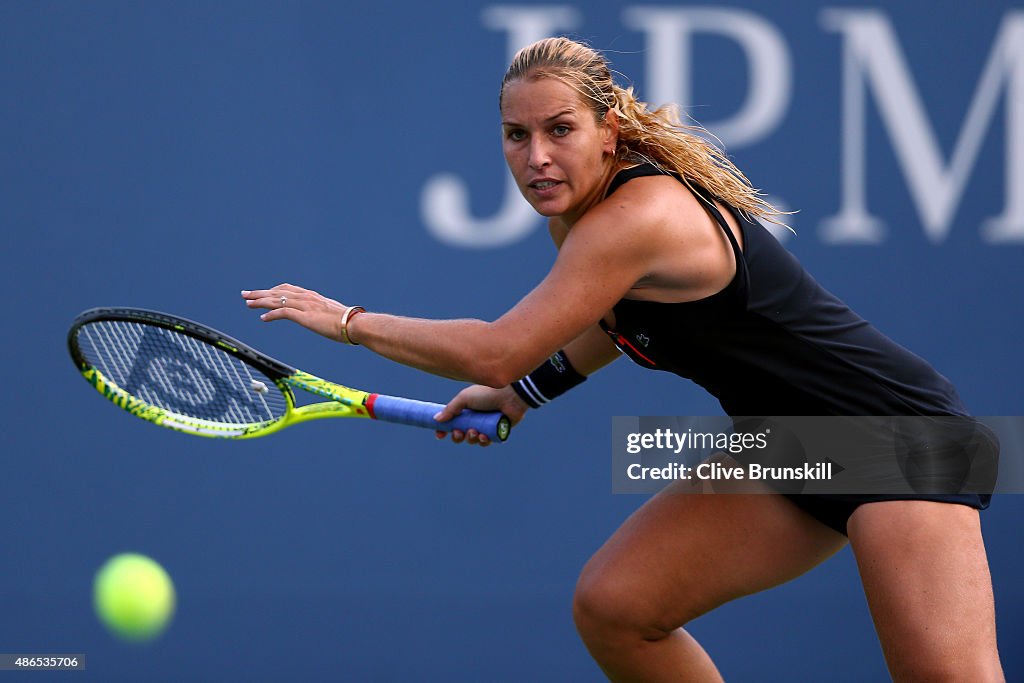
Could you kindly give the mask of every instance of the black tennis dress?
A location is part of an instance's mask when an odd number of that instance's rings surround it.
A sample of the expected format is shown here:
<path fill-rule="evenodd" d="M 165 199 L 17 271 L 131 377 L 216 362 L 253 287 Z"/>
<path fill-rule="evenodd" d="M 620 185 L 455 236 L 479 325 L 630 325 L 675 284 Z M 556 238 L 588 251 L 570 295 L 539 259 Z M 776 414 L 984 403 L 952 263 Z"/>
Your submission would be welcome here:
<path fill-rule="evenodd" d="M 702 300 L 668 303 L 623 299 L 614 306 L 615 328 L 601 324 L 622 352 L 642 367 L 671 372 L 695 382 L 715 396 L 729 416 L 865 416 L 968 415 L 953 385 L 922 359 L 888 338 L 820 285 L 764 227 L 728 207 L 743 233 L 743 250 L 707 192 L 693 183 L 687 186 L 702 199 L 730 242 L 737 266 L 734 278 L 724 289 Z M 849 517 L 861 503 L 896 498 L 940 500 L 984 509 L 991 496 L 972 494 L 942 495 L 854 496 L 792 495 L 792 501 L 844 535 Z M 651 164 L 621 170 L 613 179 L 606 196 L 633 178 L 666 174 Z"/>

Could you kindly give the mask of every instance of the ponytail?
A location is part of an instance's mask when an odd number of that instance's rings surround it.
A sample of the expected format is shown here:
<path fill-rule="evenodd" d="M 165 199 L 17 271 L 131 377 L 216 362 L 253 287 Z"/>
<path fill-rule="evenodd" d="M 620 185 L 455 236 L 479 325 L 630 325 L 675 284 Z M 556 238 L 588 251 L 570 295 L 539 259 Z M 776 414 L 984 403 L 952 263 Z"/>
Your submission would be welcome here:
<path fill-rule="evenodd" d="M 639 159 L 655 165 L 664 171 L 678 175 L 687 183 L 691 181 L 706 189 L 713 195 L 749 216 L 761 217 L 773 222 L 784 213 L 772 206 L 729 159 L 722 150 L 706 139 L 711 133 L 699 126 L 682 124 L 677 105 L 665 105 L 651 111 L 646 103 L 639 101 L 631 87 L 625 88 L 613 84 L 614 107 L 619 123 L 619 140 L 616 154 L 620 161 Z"/>

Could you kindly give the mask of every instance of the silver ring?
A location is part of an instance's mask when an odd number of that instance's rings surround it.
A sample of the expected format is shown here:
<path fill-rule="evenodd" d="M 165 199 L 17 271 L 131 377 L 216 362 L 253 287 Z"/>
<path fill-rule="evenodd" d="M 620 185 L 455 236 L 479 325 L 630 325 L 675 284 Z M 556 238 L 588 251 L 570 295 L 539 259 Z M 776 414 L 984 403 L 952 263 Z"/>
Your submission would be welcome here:
<path fill-rule="evenodd" d="M 285 306 L 287 303 L 287 297 L 283 296 L 281 297 L 280 298 L 280 302 L 281 306 Z"/>

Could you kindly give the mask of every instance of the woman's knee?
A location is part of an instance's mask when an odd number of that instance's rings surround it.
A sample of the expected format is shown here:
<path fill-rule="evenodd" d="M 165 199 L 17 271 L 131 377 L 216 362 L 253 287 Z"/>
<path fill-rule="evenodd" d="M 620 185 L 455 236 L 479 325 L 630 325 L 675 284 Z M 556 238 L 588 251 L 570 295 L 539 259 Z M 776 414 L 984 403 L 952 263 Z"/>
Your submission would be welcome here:
<path fill-rule="evenodd" d="M 600 569 L 593 569 L 588 566 L 580 576 L 573 599 L 573 617 L 579 632 L 586 642 L 629 639 L 660 640 L 687 621 L 685 616 L 686 606 L 675 599 L 671 606 L 654 596 L 648 595 L 644 588 L 629 577 Z"/>

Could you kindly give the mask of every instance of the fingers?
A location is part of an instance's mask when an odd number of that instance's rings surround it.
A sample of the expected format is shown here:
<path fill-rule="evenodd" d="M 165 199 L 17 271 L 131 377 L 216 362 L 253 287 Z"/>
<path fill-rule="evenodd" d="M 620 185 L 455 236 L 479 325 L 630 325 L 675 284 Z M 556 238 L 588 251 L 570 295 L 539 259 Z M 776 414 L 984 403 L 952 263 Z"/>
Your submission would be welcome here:
<path fill-rule="evenodd" d="M 302 308 L 300 305 L 320 295 L 316 292 L 286 283 L 282 283 L 270 289 L 252 290 L 242 290 L 241 295 L 250 308 L 265 308 L 272 309 L 289 306 Z"/>
<path fill-rule="evenodd" d="M 260 317 L 265 320 L 274 320 L 281 319 L 298 320 L 293 314 L 285 313 L 274 313 L 278 311 L 292 309 L 298 311 L 312 312 L 329 307 L 330 304 L 337 303 L 320 296 L 317 292 L 285 283 L 283 283 L 271 289 L 255 290 L 242 290 L 241 295 L 248 308 L 257 309 L 266 309 L 271 312 Z"/>
<path fill-rule="evenodd" d="M 446 422 L 452 419 L 461 413 L 466 406 L 465 401 L 460 393 L 453 398 L 445 407 L 434 416 L 434 420 L 440 422 Z"/>
<path fill-rule="evenodd" d="M 300 315 L 302 312 L 294 308 L 281 307 L 268 311 L 260 315 L 260 319 L 264 321 L 271 322 L 277 320 L 290 320 L 294 322 L 300 322 Z"/>
<path fill-rule="evenodd" d="M 287 283 L 283 283 L 269 289 L 249 290 L 242 290 L 241 295 L 246 299 L 256 299 L 278 297 L 282 295 L 301 294 L 309 291 Z"/>
<path fill-rule="evenodd" d="M 461 443 L 466 442 L 470 444 L 478 444 L 482 446 L 488 446 L 491 442 L 487 436 L 474 429 L 471 429 L 465 432 L 461 430 L 454 430 L 450 431 L 451 439 L 454 443 Z M 466 407 L 465 400 L 460 393 L 444 408 L 434 416 L 435 421 L 445 422 L 455 417 Z M 444 439 L 450 434 L 438 429 L 435 434 L 438 439 Z"/>
<path fill-rule="evenodd" d="M 471 429 L 464 433 L 460 430 L 454 430 L 450 432 L 452 443 L 461 443 L 465 442 L 472 445 L 479 445 L 485 447 L 489 446 L 491 442 L 487 436 L 476 431 Z M 447 434 L 441 430 L 434 433 L 438 439 L 442 439 L 446 438 Z"/>
<path fill-rule="evenodd" d="M 298 302 L 294 301 L 289 301 L 288 297 L 276 296 L 269 297 L 247 298 L 245 302 L 247 307 L 255 309 L 258 308 L 270 309 L 271 310 L 285 307 L 287 305 L 296 306 Z"/>
<path fill-rule="evenodd" d="M 471 386 L 464 389 L 454 396 L 433 418 L 440 422 L 445 422 L 454 418 L 468 408 L 490 410 L 495 408 L 481 394 L 481 387 Z M 454 430 L 450 431 L 451 439 L 454 443 L 465 443 L 487 446 L 492 443 L 490 438 L 474 429 L 470 429 L 465 432 L 461 430 Z M 436 433 L 438 439 L 444 439 L 448 435 L 439 429 Z M 484 393 L 492 391 L 488 389 Z"/>
<path fill-rule="evenodd" d="M 268 310 L 260 316 L 263 321 L 289 320 L 328 338 L 337 341 L 341 341 L 340 324 L 345 307 L 342 303 L 321 295 L 317 292 L 286 283 L 282 283 L 270 289 L 242 290 L 241 295 L 248 308 Z"/>
<path fill-rule="evenodd" d="M 464 441 L 470 444 L 478 444 L 482 446 L 486 446 L 490 444 L 490 440 L 487 436 L 476 431 L 476 430 L 471 429 L 464 433 L 464 432 L 457 430 L 453 430 L 452 435 L 452 440 L 457 443 L 461 443 Z"/>
<path fill-rule="evenodd" d="M 259 297 L 269 296 L 273 296 L 275 293 L 279 295 L 283 292 L 288 293 L 316 293 L 309 290 L 287 283 L 281 283 L 269 289 L 257 290 L 243 290 L 243 296 L 252 295 Z"/>
<path fill-rule="evenodd" d="M 298 291 L 294 288 L 286 289 L 280 286 L 269 290 L 243 290 L 241 294 L 247 305 L 251 308 L 264 308 L 273 309 L 288 306 L 296 307 L 306 299 L 305 290 Z"/>
<path fill-rule="evenodd" d="M 299 314 L 307 308 L 305 299 L 301 295 L 307 290 L 301 290 L 290 285 L 280 285 L 271 290 L 243 290 L 241 294 L 248 308 L 268 310 L 259 317 L 265 321 L 271 321 L 285 319 L 299 322 Z"/>
<path fill-rule="evenodd" d="M 285 319 L 296 321 L 297 319 L 296 314 L 301 311 L 301 302 L 292 298 L 282 295 L 276 296 L 254 298 L 250 298 L 246 300 L 247 307 L 253 309 L 268 309 L 266 313 L 261 314 L 260 319 L 266 321 L 271 321 Z"/>

